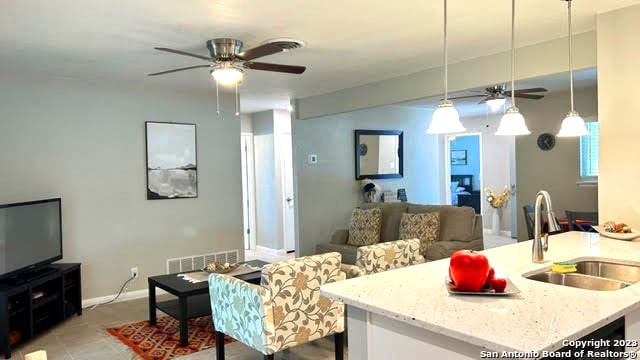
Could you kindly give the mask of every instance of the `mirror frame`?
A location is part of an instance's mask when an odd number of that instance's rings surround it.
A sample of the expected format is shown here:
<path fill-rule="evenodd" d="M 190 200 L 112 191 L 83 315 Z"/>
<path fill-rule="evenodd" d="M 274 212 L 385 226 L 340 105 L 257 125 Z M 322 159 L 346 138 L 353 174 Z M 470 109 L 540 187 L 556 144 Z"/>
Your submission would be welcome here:
<path fill-rule="evenodd" d="M 384 179 L 403 178 L 403 131 L 399 130 L 362 130 L 358 129 L 354 131 L 354 145 L 355 167 L 355 180 L 372 179 Z M 360 136 L 362 135 L 395 135 L 399 137 L 398 151 L 399 165 L 399 169 L 398 173 L 390 174 L 360 174 L 360 156 L 359 152 Z"/>

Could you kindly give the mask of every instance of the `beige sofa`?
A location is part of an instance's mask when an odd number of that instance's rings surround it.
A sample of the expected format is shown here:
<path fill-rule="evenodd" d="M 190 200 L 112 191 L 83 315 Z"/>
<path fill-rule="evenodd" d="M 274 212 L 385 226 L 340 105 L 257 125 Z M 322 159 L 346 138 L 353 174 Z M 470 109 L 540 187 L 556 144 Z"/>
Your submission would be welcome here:
<path fill-rule="evenodd" d="M 425 256 L 426 260 L 436 260 L 448 257 L 454 252 L 461 249 L 484 250 L 482 220 L 481 215 L 475 215 L 474 209 L 469 207 L 457 207 L 446 205 L 424 205 L 408 203 L 375 203 L 362 205 L 363 208 L 380 207 L 382 211 L 381 235 L 380 242 L 384 242 L 398 240 L 400 222 L 403 213 L 417 213 L 438 212 L 440 216 L 440 233 L 439 240 L 430 246 Z M 357 246 L 347 244 L 349 235 L 348 230 L 343 229 L 335 231 L 329 243 L 317 244 L 316 253 L 337 252 L 342 253 L 342 262 L 346 264 L 356 264 Z"/>

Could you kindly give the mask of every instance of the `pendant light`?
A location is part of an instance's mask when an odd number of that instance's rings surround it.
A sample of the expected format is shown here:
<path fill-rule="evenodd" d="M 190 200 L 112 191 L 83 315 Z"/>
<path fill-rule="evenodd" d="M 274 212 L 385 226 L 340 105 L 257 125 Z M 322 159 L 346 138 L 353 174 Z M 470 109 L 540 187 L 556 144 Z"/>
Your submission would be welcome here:
<path fill-rule="evenodd" d="M 430 134 L 446 134 L 463 132 L 466 130 L 460 121 L 458 112 L 448 98 L 448 69 L 447 36 L 447 0 L 444 0 L 444 99 L 439 104 L 437 108 L 433 114 L 431 122 L 426 132 Z"/>
<path fill-rule="evenodd" d="M 521 114 L 516 106 L 515 99 L 515 0 L 512 0 L 511 48 L 511 105 L 503 116 L 495 135 L 502 136 L 527 135 L 531 133 L 527 127 L 523 115 Z"/>
<path fill-rule="evenodd" d="M 584 136 L 589 134 L 584 121 L 574 107 L 573 69 L 572 38 L 572 21 L 571 8 L 572 0 L 563 0 L 567 2 L 568 15 L 569 49 L 569 64 L 570 86 L 570 111 L 562 122 L 560 132 L 556 135 L 559 137 L 577 137 Z"/>

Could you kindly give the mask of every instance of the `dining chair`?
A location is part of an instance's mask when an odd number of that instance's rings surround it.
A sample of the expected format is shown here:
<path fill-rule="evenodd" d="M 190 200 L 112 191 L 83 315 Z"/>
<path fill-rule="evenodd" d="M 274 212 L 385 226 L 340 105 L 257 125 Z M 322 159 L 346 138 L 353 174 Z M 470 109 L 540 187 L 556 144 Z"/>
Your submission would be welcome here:
<path fill-rule="evenodd" d="M 263 354 L 265 360 L 273 360 L 276 352 L 328 336 L 334 335 L 335 345 L 335 359 L 342 360 L 344 351 L 344 304 L 320 295 L 320 285 L 345 280 L 345 275 L 340 269 L 342 256 L 336 252 L 298 258 L 266 265 L 262 269 L 261 285 L 255 285 L 224 274 L 211 274 L 209 278 L 209 287 L 213 321 L 216 332 L 216 359 L 224 360 L 224 334 L 228 335 Z"/>
<path fill-rule="evenodd" d="M 565 213 L 568 219 L 569 225 L 569 230 L 572 231 L 593 232 L 596 231 L 592 229 L 591 225 L 598 225 L 598 212 L 573 211 L 566 210 Z M 580 221 L 587 221 L 586 223 Z"/>
<path fill-rule="evenodd" d="M 523 210 L 525 222 L 527 227 L 528 239 L 533 239 L 534 237 L 534 218 L 535 208 L 533 204 L 528 204 L 523 206 Z"/>

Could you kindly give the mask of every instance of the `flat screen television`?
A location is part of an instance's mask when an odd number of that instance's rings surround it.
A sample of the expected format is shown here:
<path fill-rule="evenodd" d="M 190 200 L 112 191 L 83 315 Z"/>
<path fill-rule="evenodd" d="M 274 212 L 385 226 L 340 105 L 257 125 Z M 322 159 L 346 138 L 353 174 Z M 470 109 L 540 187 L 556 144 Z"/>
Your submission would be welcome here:
<path fill-rule="evenodd" d="M 17 276 L 21 273 L 38 269 L 62 258 L 61 198 L 1 205 L 0 206 L 0 278 Z"/>

